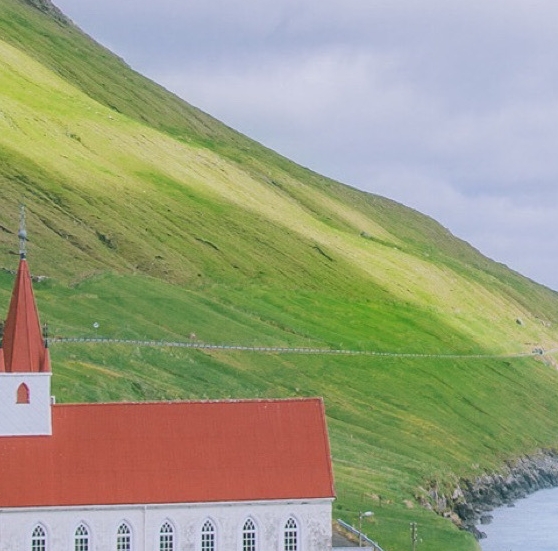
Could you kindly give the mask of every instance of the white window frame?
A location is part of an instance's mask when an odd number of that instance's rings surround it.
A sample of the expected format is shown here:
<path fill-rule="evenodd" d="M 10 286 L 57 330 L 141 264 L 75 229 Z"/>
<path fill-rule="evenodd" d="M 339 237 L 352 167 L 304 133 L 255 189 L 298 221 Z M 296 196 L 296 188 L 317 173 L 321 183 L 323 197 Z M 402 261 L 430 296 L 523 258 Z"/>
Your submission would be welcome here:
<path fill-rule="evenodd" d="M 241 551 L 257 551 L 258 547 L 258 526 L 256 522 L 252 517 L 248 517 L 243 524 L 242 528 L 241 537 Z M 247 525 L 251 522 L 251 527 Z M 250 537 L 250 540 L 247 539 Z"/>
<path fill-rule="evenodd" d="M 77 527 L 74 532 L 74 546 L 73 544 L 74 551 L 90 551 L 92 550 L 90 529 L 88 527 L 83 521 Z"/>
<path fill-rule="evenodd" d="M 200 533 L 200 551 L 216 551 L 217 547 L 217 535 L 216 524 L 210 519 L 205 519 L 202 525 Z"/>
<path fill-rule="evenodd" d="M 132 551 L 132 531 L 130 525 L 124 521 L 119 524 L 117 531 L 116 538 L 116 551 Z"/>
<path fill-rule="evenodd" d="M 47 529 L 41 524 L 39 523 L 35 525 L 31 534 L 31 543 L 30 547 L 31 551 L 48 551 L 48 542 Z"/>
<path fill-rule="evenodd" d="M 157 551 L 174 551 L 177 549 L 176 540 L 176 531 L 174 526 L 169 520 L 165 520 L 161 525 L 158 532 L 158 544 Z M 162 531 L 167 525 L 170 530 L 168 531 Z"/>
<path fill-rule="evenodd" d="M 283 532 L 282 530 L 283 540 L 282 547 L 283 551 L 300 551 L 300 526 L 298 521 L 294 516 L 290 516 L 287 520 L 283 525 Z"/>

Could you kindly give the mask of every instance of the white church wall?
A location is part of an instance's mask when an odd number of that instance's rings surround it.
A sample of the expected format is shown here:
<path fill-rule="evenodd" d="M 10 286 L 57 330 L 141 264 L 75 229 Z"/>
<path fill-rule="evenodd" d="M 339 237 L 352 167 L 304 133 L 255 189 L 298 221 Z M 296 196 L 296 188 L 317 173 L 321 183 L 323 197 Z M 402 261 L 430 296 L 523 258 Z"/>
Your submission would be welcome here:
<path fill-rule="evenodd" d="M 51 372 L 46 373 L 0 373 L 0 436 L 52 435 L 50 386 Z M 18 389 L 23 383 L 28 389 L 29 403 L 17 403 Z"/>
<path fill-rule="evenodd" d="M 284 528 L 289 518 L 296 520 L 298 531 L 298 551 L 327 551 L 331 549 L 331 499 L 314 499 L 310 500 L 287 500 L 201 504 L 155 505 L 29 508 L 0 510 L 0 551 L 31 550 L 31 537 L 34 529 L 39 525 L 45 530 L 48 550 L 73 551 L 76 529 L 82 524 L 86 527 L 89 535 L 89 551 L 116 550 L 116 539 L 119 526 L 126 522 L 131 531 L 132 551 L 159 551 L 159 532 L 165 521 L 173 527 L 175 551 L 201 551 L 201 531 L 204 523 L 209 519 L 215 528 L 216 551 L 242 551 L 242 529 L 247 519 L 252 519 L 257 531 L 257 551 L 284 551 Z"/>

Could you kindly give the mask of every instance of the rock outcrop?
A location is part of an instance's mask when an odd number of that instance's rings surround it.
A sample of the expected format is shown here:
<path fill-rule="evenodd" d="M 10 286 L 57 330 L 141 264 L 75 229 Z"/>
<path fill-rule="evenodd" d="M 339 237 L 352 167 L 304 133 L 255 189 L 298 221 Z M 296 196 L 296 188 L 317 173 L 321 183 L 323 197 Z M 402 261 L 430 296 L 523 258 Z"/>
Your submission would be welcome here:
<path fill-rule="evenodd" d="M 486 474 L 473 480 L 462 480 L 450 495 L 440 495 L 437 490 L 431 490 L 428 502 L 423 504 L 439 513 L 453 520 L 457 525 L 474 533 L 477 538 L 482 538 L 483 534 L 475 526 L 482 516 L 487 517 L 486 512 L 498 507 L 506 505 L 512 505 L 516 501 L 538 490 L 558 486 L 558 452 L 551 450 L 545 450 L 537 454 L 523 457 L 513 462 L 508 463 L 501 472 L 493 474 Z"/>
<path fill-rule="evenodd" d="M 71 23 L 69 19 L 64 15 L 62 11 L 58 8 L 49 0 L 26 0 L 26 2 L 35 8 L 44 13 L 51 16 L 54 19 L 60 23 L 67 25 Z"/>

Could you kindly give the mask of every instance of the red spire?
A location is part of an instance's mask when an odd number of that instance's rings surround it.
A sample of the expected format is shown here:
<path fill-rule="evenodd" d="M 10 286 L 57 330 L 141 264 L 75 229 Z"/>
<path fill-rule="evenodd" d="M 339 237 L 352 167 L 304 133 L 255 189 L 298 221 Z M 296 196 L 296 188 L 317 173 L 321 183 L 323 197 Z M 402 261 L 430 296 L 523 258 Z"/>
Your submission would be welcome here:
<path fill-rule="evenodd" d="M 22 254 L 12 295 L 8 315 L 4 329 L 3 343 L 4 363 L 0 356 L 0 371 L 11 372 L 41 372 L 50 371 L 50 364 L 48 351 L 41 333 L 41 328 L 31 283 L 31 278 L 26 260 Z"/>

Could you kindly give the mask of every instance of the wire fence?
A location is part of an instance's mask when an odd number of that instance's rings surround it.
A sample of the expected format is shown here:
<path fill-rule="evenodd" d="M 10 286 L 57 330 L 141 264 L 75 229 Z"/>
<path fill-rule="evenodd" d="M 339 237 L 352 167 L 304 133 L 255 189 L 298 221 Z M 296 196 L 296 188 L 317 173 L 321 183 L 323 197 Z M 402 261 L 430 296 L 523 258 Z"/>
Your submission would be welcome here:
<path fill-rule="evenodd" d="M 368 350 L 321 348 L 317 347 L 290 347 L 234 345 L 224 344 L 213 344 L 196 341 L 174 341 L 127 339 L 117 339 L 105 337 L 49 337 L 47 341 L 48 345 L 70 343 L 119 344 L 153 347 L 170 347 L 185 348 L 197 350 L 220 350 L 280 354 L 296 354 L 370 356 L 408 358 L 430 358 L 467 359 L 514 358 L 544 356 L 558 352 L 558 348 L 547 350 L 536 348 L 530 352 L 494 354 L 467 354 L 447 353 L 435 354 L 415 353 L 387 352 Z"/>

